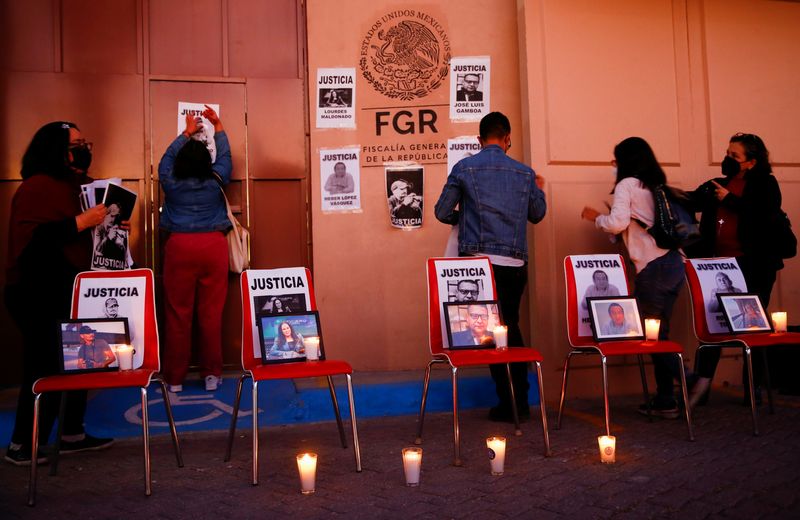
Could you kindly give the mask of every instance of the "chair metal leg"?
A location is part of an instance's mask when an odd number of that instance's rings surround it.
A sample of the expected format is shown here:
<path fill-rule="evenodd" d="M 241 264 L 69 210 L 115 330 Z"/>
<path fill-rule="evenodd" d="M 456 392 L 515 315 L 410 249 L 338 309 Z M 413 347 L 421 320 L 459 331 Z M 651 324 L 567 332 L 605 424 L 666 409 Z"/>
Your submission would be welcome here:
<path fill-rule="evenodd" d="M 683 369 L 683 358 L 681 353 L 677 353 L 680 371 L 680 375 L 681 389 L 683 398 L 685 415 L 689 439 L 690 441 L 694 441 L 693 426 L 692 427 L 691 410 L 689 404 L 685 371 Z"/>
<path fill-rule="evenodd" d="M 430 375 L 432 366 L 437 360 L 431 360 L 427 365 L 424 378 L 422 395 L 420 409 L 418 419 L 418 425 L 417 436 L 415 440 L 416 445 L 422 445 L 422 437 L 423 425 L 425 414 L 426 403 L 430 380 Z"/>
<path fill-rule="evenodd" d="M 355 459 L 356 461 L 356 472 L 362 472 L 360 448 L 358 434 L 355 407 L 352 383 L 352 379 L 350 374 L 346 374 L 347 385 L 348 389 L 348 395 L 350 410 L 351 422 L 353 437 Z"/>
<path fill-rule="evenodd" d="M 163 379 L 158 379 L 160 384 L 167 417 L 170 429 L 173 447 L 175 452 L 178 467 L 184 467 L 183 459 L 172 410 L 167 385 Z"/>
<path fill-rule="evenodd" d="M 232 447 L 235 434 L 236 426 L 240 404 L 244 379 L 249 376 L 243 373 L 240 377 L 238 382 L 230 426 L 228 435 L 226 451 L 224 461 L 229 462 L 231 458 Z"/>
<path fill-rule="evenodd" d="M 331 397 L 338 428 L 341 443 L 343 448 L 346 449 L 347 447 L 347 443 L 345 435 L 338 402 L 335 391 L 335 387 L 331 376 L 327 376 L 328 385 Z"/>
<path fill-rule="evenodd" d="M 605 417 L 606 435 L 610 435 L 610 415 L 608 395 L 607 361 L 606 356 L 602 355 L 601 356 L 602 377 L 603 383 L 603 387 L 604 407 Z"/>
<path fill-rule="evenodd" d="M 542 375 L 541 362 L 537 361 L 536 364 L 538 388 L 539 392 L 540 408 L 542 420 L 542 426 L 545 450 L 544 451 L 544 456 L 548 457 L 552 456 L 550 445 L 547 421 L 546 409 Z"/>
<path fill-rule="evenodd" d="M 573 352 L 569 352 L 565 360 L 564 367 L 564 371 L 562 379 L 561 393 L 557 418 L 556 429 L 561 429 L 561 424 L 562 416 L 565 400 L 568 378 L 569 369 Z M 541 395 L 540 398 L 541 401 Z"/>
<path fill-rule="evenodd" d="M 516 401 L 511 372 L 509 363 L 505 364 L 511 399 L 512 416 L 514 420 L 515 428 L 515 436 L 521 436 L 522 432 L 520 428 L 519 417 Z"/>
<path fill-rule="evenodd" d="M 460 437 L 458 415 L 458 401 L 457 378 L 458 367 L 451 367 L 452 377 L 453 407 L 454 448 L 454 466 L 458 467 L 463 466 L 463 464 L 460 458 Z"/>
<path fill-rule="evenodd" d="M 37 479 L 38 457 L 39 439 L 38 440 L 39 430 L 39 415 L 41 394 L 35 394 L 34 403 L 32 434 L 31 463 L 29 481 L 29 487 L 28 506 L 35 506 L 36 487 Z"/>
<path fill-rule="evenodd" d="M 145 482 L 145 496 L 151 496 L 151 469 L 150 448 L 149 425 L 148 400 L 146 387 L 142 387 L 140 390 L 141 394 L 142 414 L 142 428 L 143 438 L 144 460 Z"/>
<path fill-rule="evenodd" d="M 743 349 L 744 351 L 747 370 L 749 394 L 751 407 L 753 427 L 753 433 L 755 437 L 759 435 L 757 420 L 757 413 L 754 394 L 753 371 L 751 353 L 751 349 L 745 346 Z"/>
<path fill-rule="evenodd" d="M 258 381 L 253 380 L 252 396 L 253 402 L 252 425 L 252 448 L 253 452 L 252 457 L 252 485 L 258 485 L 258 403 L 257 397 L 258 395 Z"/>
<path fill-rule="evenodd" d="M 56 476 L 60 457 L 60 450 L 63 433 L 63 426 L 65 418 L 67 396 L 67 392 L 60 392 L 60 400 L 58 418 L 57 429 L 55 443 L 52 454 L 49 458 L 50 465 L 49 474 L 51 476 Z"/>
<path fill-rule="evenodd" d="M 760 348 L 759 351 L 761 356 L 762 362 L 762 376 L 765 388 L 766 386 L 768 405 L 768 412 L 770 415 L 774 414 L 773 396 L 771 382 L 769 374 L 769 369 L 766 348 Z"/>
<path fill-rule="evenodd" d="M 640 354 L 637 355 L 639 368 L 643 391 L 643 396 L 649 422 L 653 422 L 653 415 L 649 412 L 651 412 L 650 400 L 649 392 L 644 364 L 643 356 Z"/>

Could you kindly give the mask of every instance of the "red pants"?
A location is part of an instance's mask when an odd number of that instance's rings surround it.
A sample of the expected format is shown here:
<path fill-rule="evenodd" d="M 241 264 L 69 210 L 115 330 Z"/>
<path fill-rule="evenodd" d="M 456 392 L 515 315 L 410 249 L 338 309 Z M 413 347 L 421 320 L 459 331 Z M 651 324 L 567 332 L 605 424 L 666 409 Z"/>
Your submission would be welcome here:
<path fill-rule="evenodd" d="M 162 346 L 162 372 L 167 383 L 173 385 L 182 384 L 189 367 L 192 338 L 192 321 L 196 308 L 199 336 L 199 355 L 201 371 L 204 377 L 210 375 L 220 376 L 222 369 L 222 315 L 228 287 L 228 258 L 227 241 L 222 232 L 201 233 L 172 233 L 166 242 L 165 249 L 163 282 L 166 320 L 166 344 Z"/>

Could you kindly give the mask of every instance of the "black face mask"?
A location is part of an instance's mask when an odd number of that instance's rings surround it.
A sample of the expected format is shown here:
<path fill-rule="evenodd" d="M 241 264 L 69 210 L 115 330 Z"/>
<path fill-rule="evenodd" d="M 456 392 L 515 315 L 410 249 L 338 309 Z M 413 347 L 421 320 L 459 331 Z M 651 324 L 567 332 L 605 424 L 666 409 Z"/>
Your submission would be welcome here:
<path fill-rule="evenodd" d="M 73 169 L 84 171 L 87 171 L 92 161 L 92 152 L 87 146 L 78 146 L 70 149 L 73 159 L 70 165 Z"/>
<path fill-rule="evenodd" d="M 731 177 L 736 175 L 740 172 L 741 168 L 741 164 L 730 156 L 726 156 L 723 160 L 721 164 L 721 171 L 723 175 L 727 177 Z"/>

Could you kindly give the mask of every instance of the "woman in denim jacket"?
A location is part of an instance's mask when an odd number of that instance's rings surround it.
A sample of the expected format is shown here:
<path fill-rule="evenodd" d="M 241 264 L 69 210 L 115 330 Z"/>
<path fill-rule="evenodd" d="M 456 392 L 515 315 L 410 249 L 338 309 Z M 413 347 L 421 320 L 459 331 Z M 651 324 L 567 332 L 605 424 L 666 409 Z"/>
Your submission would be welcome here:
<path fill-rule="evenodd" d="M 205 379 L 206 390 L 214 391 L 221 382 L 222 360 L 222 314 L 228 286 L 228 248 L 225 233 L 231 226 L 227 213 L 225 200 L 215 173 L 225 185 L 230 181 L 232 168 L 230 147 L 221 122 L 215 111 L 207 106 L 202 115 L 214 125 L 214 139 L 217 149 L 216 160 L 212 163 L 210 154 L 205 145 L 191 137 L 202 130 L 200 122 L 194 116 L 186 115 L 186 128 L 170 145 L 159 163 L 159 180 L 165 194 L 165 202 L 161 210 L 160 228 L 170 233 L 164 248 L 164 296 L 166 320 L 166 342 L 163 373 L 171 391 L 180 392 L 189 366 L 192 337 L 192 319 L 196 310 L 198 318 L 201 372 Z"/>

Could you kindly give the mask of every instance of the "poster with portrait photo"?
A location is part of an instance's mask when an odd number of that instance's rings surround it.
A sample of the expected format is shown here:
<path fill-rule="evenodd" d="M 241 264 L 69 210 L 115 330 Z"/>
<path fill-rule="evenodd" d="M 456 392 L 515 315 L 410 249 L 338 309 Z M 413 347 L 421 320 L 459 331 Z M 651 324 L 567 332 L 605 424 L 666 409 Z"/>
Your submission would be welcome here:
<path fill-rule="evenodd" d="M 747 284 L 735 258 L 722 258 L 720 259 L 694 259 L 690 260 L 698 277 L 703 297 L 706 321 L 709 333 L 714 334 L 726 334 L 731 332 L 726 320 L 717 295 L 720 294 L 747 293 Z"/>
<path fill-rule="evenodd" d="M 594 341 L 622 340 L 644 340 L 642 322 L 637 303 L 635 297 L 623 297 L 615 298 L 595 297 L 589 299 L 589 310 L 592 322 L 593 335 Z"/>
<path fill-rule="evenodd" d="M 355 105 L 356 97 L 355 68 L 318 68 L 317 73 L 317 97 L 316 128 L 355 128 Z"/>
<path fill-rule="evenodd" d="M 266 307 L 274 306 L 274 298 L 280 299 L 282 303 L 293 306 L 293 312 L 311 311 L 311 303 L 307 273 L 305 268 L 301 267 L 279 269 L 261 270 L 251 269 L 244 272 L 243 276 L 247 277 L 250 301 L 250 318 L 252 326 L 252 335 L 253 354 L 255 358 L 261 358 L 260 341 L 258 331 L 258 316 L 270 314 L 262 310 Z"/>
<path fill-rule="evenodd" d="M 116 218 L 114 214 L 109 212 L 102 223 L 94 227 L 92 235 L 93 243 L 91 270 L 98 270 L 115 271 L 129 269 L 132 263 L 130 259 L 129 240 L 129 235 L 128 231 L 115 224 Z"/>
<path fill-rule="evenodd" d="M 726 294 L 718 292 L 717 296 L 728 326 L 732 332 L 737 334 L 759 332 L 772 332 L 772 327 L 758 295 L 754 293 L 732 293 Z"/>
<path fill-rule="evenodd" d="M 451 349 L 480 349 L 496 347 L 493 331 L 495 327 L 502 324 L 498 303 L 495 299 L 488 301 L 477 301 L 466 303 L 457 302 L 444 304 L 448 337 L 448 344 Z"/>
<path fill-rule="evenodd" d="M 116 350 L 118 346 L 130 344 L 127 325 L 127 319 L 64 320 L 59 322 L 60 358 L 60 373 L 79 373 L 117 370 L 119 366 Z"/>
<path fill-rule="evenodd" d="M 487 258 L 465 258 L 461 259 L 435 259 L 435 273 L 437 285 L 439 308 L 443 347 L 447 349 L 449 344 L 446 324 L 447 318 L 444 312 L 444 303 L 452 302 L 459 303 L 468 303 L 474 301 L 487 301 L 497 299 L 492 284 L 492 272 L 490 263 Z"/>
<path fill-rule="evenodd" d="M 571 256 L 572 267 L 575 279 L 578 316 L 579 320 L 578 327 L 578 335 L 584 337 L 592 337 L 592 329 L 587 298 L 596 297 L 628 296 L 628 289 L 624 269 L 619 256 L 614 254 L 604 255 L 575 255 Z"/>
<path fill-rule="evenodd" d="M 220 104 L 184 102 L 178 102 L 177 129 L 176 135 L 182 133 L 186 128 L 186 115 L 188 114 L 200 119 L 200 130 L 190 137 L 204 143 L 210 154 L 212 163 L 216 161 L 216 145 L 214 139 L 215 130 L 213 124 L 206 118 L 202 116 L 203 111 L 206 110 L 206 105 L 214 110 L 220 117 Z"/>
<path fill-rule="evenodd" d="M 450 106 L 450 119 L 454 121 L 479 121 L 482 117 L 490 112 L 490 57 L 485 56 L 477 57 L 460 57 L 451 59 Z"/>
<path fill-rule="evenodd" d="M 396 228 L 408 230 L 421 228 L 423 219 L 423 188 L 424 168 L 418 164 L 408 166 L 389 166 L 385 167 L 386 191 L 391 225 Z"/>
<path fill-rule="evenodd" d="M 333 212 L 361 212 L 360 193 L 360 164 L 359 159 L 360 147 L 354 147 L 320 150 L 320 173 L 321 209 L 322 213 Z"/>
<path fill-rule="evenodd" d="M 283 315 L 273 315 L 259 316 L 258 321 L 259 341 L 262 363 L 269 364 L 306 361 L 308 357 L 306 351 L 306 341 L 310 338 L 317 338 L 319 346 L 319 360 L 325 360 L 324 354 L 321 328 L 318 311 L 310 311 Z"/>
<path fill-rule="evenodd" d="M 135 349 L 133 367 L 138 368 L 142 365 L 144 352 L 145 308 L 146 302 L 145 298 L 146 280 L 144 276 L 132 276 L 130 277 L 98 278 L 84 277 L 75 282 L 81 285 L 76 288 L 78 292 L 76 315 L 78 319 L 94 319 L 99 318 L 114 319 L 127 318 L 130 343 Z"/>

